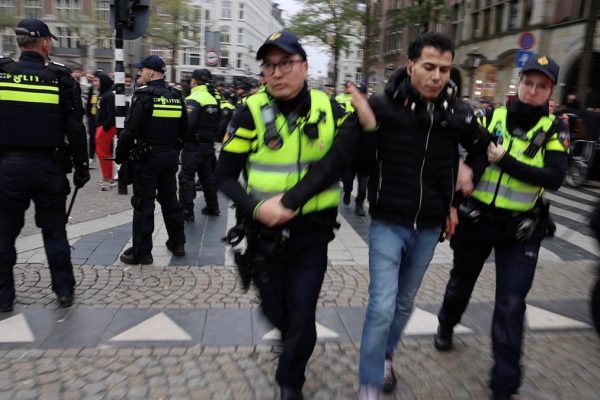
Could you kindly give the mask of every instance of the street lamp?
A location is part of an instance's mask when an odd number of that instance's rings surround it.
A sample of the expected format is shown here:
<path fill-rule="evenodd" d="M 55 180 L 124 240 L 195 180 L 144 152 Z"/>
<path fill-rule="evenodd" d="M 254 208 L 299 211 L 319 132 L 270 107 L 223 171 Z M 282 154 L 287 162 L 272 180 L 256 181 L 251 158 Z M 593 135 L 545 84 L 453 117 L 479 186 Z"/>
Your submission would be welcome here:
<path fill-rule="evenodd" d="M 467 67 L 469 68 L 469 89 L 468 94 L 470 97 L 473 93 L 473 87 L 475 70 L 480 66 L 483 56 L 476 47 L 472 51 L 467 54 L 468 59 L 468 63 Z"/>

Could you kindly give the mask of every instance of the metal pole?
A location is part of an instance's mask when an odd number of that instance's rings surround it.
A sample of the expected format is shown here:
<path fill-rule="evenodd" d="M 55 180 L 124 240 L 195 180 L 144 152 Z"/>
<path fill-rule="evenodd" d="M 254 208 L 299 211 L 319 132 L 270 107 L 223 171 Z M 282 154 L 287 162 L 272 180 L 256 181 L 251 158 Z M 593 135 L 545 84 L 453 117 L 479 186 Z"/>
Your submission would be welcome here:
<path fill-rule="evenodd" d="M 115 36 L 115 48 L 114 52 L 115 62 L 115 68 L 114 72 L 115 82 L 115 123 L 117 131 L 117 141 L 124 127 L 125 113 L 126 115 L 125 89 L 124 84 L 125 80 L 124 63 L 123 38 L 123 25 L 121 21 L 124 16 L 121 16 L 121 9 L 120 2 L 129 0 L 115 0 L 115 4 L 114 8 L 115 14 L 115 25 L 116 29 Z M 119 180 L 118 187 L 119 194 L 127 194 L 127 187 L 122 185 Z"/>

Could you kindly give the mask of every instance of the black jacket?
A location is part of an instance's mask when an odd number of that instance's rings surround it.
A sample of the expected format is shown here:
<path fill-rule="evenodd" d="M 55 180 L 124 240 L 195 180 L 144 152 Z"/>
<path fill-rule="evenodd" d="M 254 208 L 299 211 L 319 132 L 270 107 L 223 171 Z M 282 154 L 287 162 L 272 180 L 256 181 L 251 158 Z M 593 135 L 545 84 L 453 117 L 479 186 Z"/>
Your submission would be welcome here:
<path fill-rule="evenodd" d="M 130 151 L 134 146 L 136 138 L 151 145 L 171 145 L 175 148 L 181 148 L 185 140 L 185 135 L 188 128 L 187 117 L 186 112 L 180 92 L 175 89 L 167 87 L 165 80 L 153 80 L 146 85 L 139 88 L 135 92 L 125 120 L 125 125 L 123 131 L 121 132 L 115 153 L 115 163 L 122 163 L 128 160 Z M 182 116 L 175 121 L 168 121 L 168 125 L 174 124 L 167 129 L 159 129 L 155 131 L 151 125 L 152 114 L 154 107 L 154 97 L 158 94 L 170 98 L 176 97 L 181 99 L 182 109 Z M 150 134 L 161 139 L 161 141 L 149 140 L 147 135 Z"/>
<path fill-rule="evenodd" d="M 406 70 L 402 68 L 392 75 L 382 94 L 371 97 L 369 101 L 380 127 L 371 137 L 371 146 L 366 146 L 361 150 L 369 152 L 372 166 L 369 183 L 370 212 L 373 218 L 417 229 L 443 226 L 453 200 L 454 190 L 458 169 L 458 146 L 459 142 L 471 154 L 482 158 L 492 137 L 476 123 L 472 110 L 467 104 L 457 97 L 455 85 L 451 81 L 438 98 L 431 102 L 424 101 L 411 86 Z"/>
<path fill-rule="evenodd" d="M 44 104 L 13 102 L 0 102 L 0 143 L 8 148 L 13 147 L 33 148 L 60 147 L 66 144 L 69 153 L 76 165 L 88 164 L 87 139 L 83 122 L 83 109 L 79 84 L 70 75 L 71 70 L 61 64 L 50 62 L 46 64 L 42 56 L 32 51 L 23 51 L 20 56 L 19 61 L 15 63 L 10 58 L 0 58 L 0 72 L 8 72 L 3 75 L 3 80 L 8 80 L 11 76 L 25 79 L 35 75 L 42 81 L 58 81 L 60 115 L 55 115 L 54 111 L 46 111 Z M 50 125 L 55 129 L 50 132 Z"/>
<path fill-rule="evenodd" d="M 108 131 L 111 127 L 115 126 L 115 95 L 112 89 L 113 85 L 112 79 L 107 74 L 96 74 L 100 81 L 99 96 L 98 96 L 96 120 L 96 126 L 103 126 L 104 131 Z"/>

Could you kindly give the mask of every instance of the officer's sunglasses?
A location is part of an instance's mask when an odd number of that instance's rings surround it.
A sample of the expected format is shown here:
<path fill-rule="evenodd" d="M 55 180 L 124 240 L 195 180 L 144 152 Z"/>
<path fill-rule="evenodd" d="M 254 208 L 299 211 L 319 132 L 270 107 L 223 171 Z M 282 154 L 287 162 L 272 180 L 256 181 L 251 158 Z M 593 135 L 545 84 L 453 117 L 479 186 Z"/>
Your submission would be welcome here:
<path fill-rule="evenodd" d="M 289 73 L 292 69 L 295 63 L 301 63 L 306 60 L 300 59 L 287 59 L 276 63 L 264 62 L 261 66 L 263 72 L 265 76 L 269 76 L 274 74 L 277 67 L 279 67 L 279 71 L 283 74 Z"/>

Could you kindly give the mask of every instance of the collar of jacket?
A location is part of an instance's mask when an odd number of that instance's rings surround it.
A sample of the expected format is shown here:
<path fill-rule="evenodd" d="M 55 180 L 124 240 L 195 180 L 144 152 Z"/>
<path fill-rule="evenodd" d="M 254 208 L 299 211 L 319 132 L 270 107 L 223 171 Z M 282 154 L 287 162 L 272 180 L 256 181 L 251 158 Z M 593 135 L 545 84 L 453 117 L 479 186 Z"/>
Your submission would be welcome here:
<path fill-rule="evenodd" d="M 404 106 L 412 110 L 425 106 L 428 102 L 422 99 L 421 95 L 410 85 L 410 80 L 405 66 L 395 71 L 391 76 L 387 83 L 384 91 L 386 95 L 394 101 L 404 104 Z M 457 85 L 451 80 L 450 80 L 439 96 L 432 102 L 437 105 L 443 105 L 444 102 L 449 103 L 454 102 L 457 96 Z"/>
<path fill-rule="evenodd" d="M 309 112 L 310 106 L 310 96 L 307 83 L 305 82 L 303 87 L 297 96 L 290 100 L 285 101 L 274 98 L 271 94 L 267 92 L 270 100 L 274 101 L 277 106 L 278 111 L 287 117 L 291 112 L 297 112 L 298 115 L 305 115 Z"/>
<path fill-rule="evenodd" d="M 521 102 L 517 97 L 508 107 L 507 124 L 507 128 L 511 131 L 517 127 L 526 132 L 532 128 L 540 119 L 543 116 L 548 115 L 548 108 L 547 104 L 540 106 L 535 106 Z"/>
<path fill-rule="evenodd" d="M 203 84 L 191 88 L 191 92 L 198 92 L 202 91 L 204 92 L 208 92 L 208 88 L 207 85 Z"/>
<path fill-rule="evenodd" d="M 32 51 L 23 51 L 20 56 L 19 59 L 20 61 L 33 62 L 38 63 L 45 64 L 44 59 L 39 53 Z"/>

